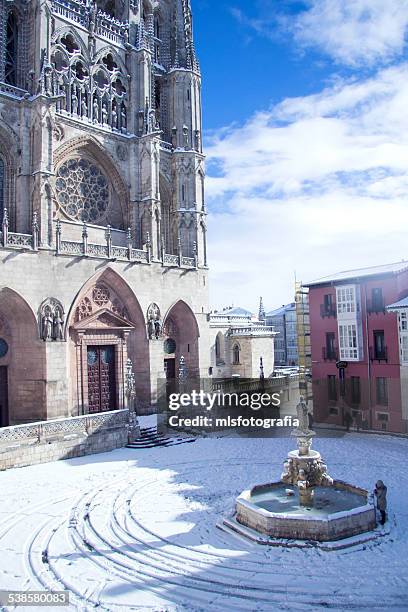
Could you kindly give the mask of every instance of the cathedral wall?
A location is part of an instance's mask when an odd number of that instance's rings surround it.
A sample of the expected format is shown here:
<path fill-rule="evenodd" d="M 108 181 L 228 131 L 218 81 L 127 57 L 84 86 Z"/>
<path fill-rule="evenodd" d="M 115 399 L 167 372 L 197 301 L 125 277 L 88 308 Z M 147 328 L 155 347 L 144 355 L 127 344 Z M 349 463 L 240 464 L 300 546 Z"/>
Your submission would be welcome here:
<path fill-rule="evenodd" d="M 51 251 L 41 251 L 37 254 L 30 253 L 8 254 L 4 250 L 1 265 L 0 295 L 2 288 L 6 287 L 19 293 L 30 306 L 33 312 L 37 313 L 43 301 L 50 297 L 60 301 L 69 322 L 73 305 L 85 285 L 104 270 L 110 269 L 117 273 L 129 286 L 138 302 L 146 320 L 146 313 L 151 302 L 158 304 L 163 317 L 181 300 L 190 307 L 198 326 L 199 334 L 197 350 L 201 376 L 207 376 L 210 364 L 208 311 L 207 270 L 191 271 L 163 267 L 159 264 L 141 265 L 132 265 L 127 262 L 102 262 L 96 259 L 55 256 Z M 30 401 L 46 407 L 46 418 L 73 416 L 70 411 L 75 405 L 72 395 L 72 383 L 76 385 L 75 353 L 70 352 L 69 342 L 57 342 L 47 343 L 37 340 L 38 347 L 46 347 L 45 361 L 47 369 L 42 381 L 23 388 L 16 394 L 12 394 L 10 401 L 12 411 L 21 413 L 18 422 L 31 419 Z M 133 361 L 138 390 L 143 400 L 143 410 L 148 410 L 152 391 L 159 377 L 163 378 L 163 350 L 161 341 L 154 350 L 157 354 L 149 366 L 140 351 L 140 340 L 131 335 L 128 343 Z M 145 339 L 147 331 L 138 324 L 138 333 Z M 35 393 L 41 393 L 42 401 L 36 402 Z M 183 315 L 178 325 L 183 333 Z M 185 347 L 187 363 L 189 356 Z"/>

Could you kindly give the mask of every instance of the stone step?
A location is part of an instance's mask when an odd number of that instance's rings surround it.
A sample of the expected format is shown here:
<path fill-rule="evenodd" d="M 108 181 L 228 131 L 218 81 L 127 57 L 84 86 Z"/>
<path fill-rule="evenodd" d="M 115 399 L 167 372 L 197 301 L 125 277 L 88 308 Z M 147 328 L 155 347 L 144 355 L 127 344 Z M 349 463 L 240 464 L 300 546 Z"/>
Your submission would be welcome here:
<path fill-rule="evenodd" d="M 127 448 L 138 449 L 160 447 L 165 447 L 195 442 L 195 438 L 171 438 L 165 437 L 157 432 L 156 428 L 152 427 L 150 428 L 142 429 L 140 433 L 140 437 L 131 443 L 127 444 Z"/>

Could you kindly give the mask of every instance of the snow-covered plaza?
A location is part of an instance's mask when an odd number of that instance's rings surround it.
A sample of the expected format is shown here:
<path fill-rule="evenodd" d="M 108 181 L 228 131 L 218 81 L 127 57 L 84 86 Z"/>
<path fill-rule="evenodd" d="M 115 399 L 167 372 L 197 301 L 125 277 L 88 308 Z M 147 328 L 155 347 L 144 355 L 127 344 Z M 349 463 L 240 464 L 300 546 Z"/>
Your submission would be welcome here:
<path fill-rule="evenodd" d="M 406 468 L 408 440 L 396 437 L 349 434 L 342 438 L 318 438 L 315 445 L 322 453 L 335 477 L 371 489 L 379 477 L 387 484 L 389 495 L 389 534 L 367 543 L 337 551 L 261 546 L 224 532 L 216 527 L 217 522 L 233 511 L 235 498 L 243 490 L 255 484 L 279 479 L 283 459 L 294 444 L 290 438 L 264 439 L 200 439 L 193 443 L 139 450 L 125 449 L 99 455 L 6 471 L 0 474 L 0 590 L 70 590 L 71 610 L 89 610 L 96 606 L 103 610 L 311 610 L 322 608 L 338 610 L 408 610 L 408 472 Z"/>

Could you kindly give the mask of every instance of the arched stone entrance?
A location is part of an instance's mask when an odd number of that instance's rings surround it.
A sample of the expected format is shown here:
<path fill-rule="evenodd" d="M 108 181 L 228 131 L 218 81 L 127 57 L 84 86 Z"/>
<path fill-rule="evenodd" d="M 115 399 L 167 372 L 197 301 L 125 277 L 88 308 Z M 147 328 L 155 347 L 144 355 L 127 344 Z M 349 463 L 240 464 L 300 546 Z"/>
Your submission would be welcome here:
<path fill-rule="evenodd" d="M 128 285 L 116 272 L 109 268 L 88 281 L 79 294 L 71 309 L 69 320 L 70 358 L 70 366 L 72 385 L 72 402 L 74 415 L 99 412 L 125 408 L 124 378 L 126 362 L 129 356 L 132 360 L 136 381 L 136 390 L 138 399 L 142 404 L 149 400 L 149 358 L 144 319 L 139 303 Z"/>
<path fill-rule="evenodd" d="M 27 303 L 19 294 L 9 288 L 5 288 L 0 291 L 0 426 L 5 426 L 47 419 L 46 396 L 46 354 L 45 345 L 39 338 L 36 317 Z"/>
<path fill-rule="evenodd" d="M 164 351 L 164 360 L 165 370 L 168 378 L 172 378 L 172 372 L 177 377 L 178 373 L 177 370 L 181 355 L 184 357 L 189 377 L 195 377 L 199 375 L 199 330 L 196 318 L 190 307 L 182 300 L 180 300 L 170 308 L 165 318 L 163 329 Z"/>

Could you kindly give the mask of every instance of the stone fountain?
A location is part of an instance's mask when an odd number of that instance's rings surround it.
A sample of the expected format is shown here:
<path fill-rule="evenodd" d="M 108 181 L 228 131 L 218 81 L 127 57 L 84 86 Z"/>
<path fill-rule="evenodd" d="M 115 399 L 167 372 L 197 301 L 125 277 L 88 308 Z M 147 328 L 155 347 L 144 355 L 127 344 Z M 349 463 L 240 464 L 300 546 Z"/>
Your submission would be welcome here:
<path fill-rule="evenodd" d="M 281 481 L 285 483 L 294 485 L 298 489 L 299 499 L 299 505 L 309 507 L 313 506 L 315 487 L 322 486 L 333 486 L 333 480 L 327 473 L 327 466 L 323 461 L 319 452 L 312 450 L 312 440 L 315 432 L 309 429 L 308 422 L 308 409 L 302 396 L 301 400 L 297 407 L 297 415 L 299 426 L 292 431 L 291 436 L 296 437 L 298 449 L 289 452 L 287 461 L 284 464 L 284 471 L 281 477 Z"/>
<path fill-rule="evenodd" d="M 327 467 L 318 451 L 312 450 L 312 442 L 315 432 L 309 429 L 307 406 L 301 396 L 297 409 L 298 424 L 291 434 L 297 441 L 297 449 L 289 452 L 280 481 L 256 486 L 242 493 L 236 500 L 236 514 L 230 519 L 225 519 L 220 526 L 239 533 L 255 541 L 265 544 L 276 544 L 277 539 L 304 540 L 322 542 L 338 540 L 372 531 L 376 526 L 376 515 L 374 505 L 369 499 L 368 491 L 342 481 L 334 480 L 327 474 Z"/>

